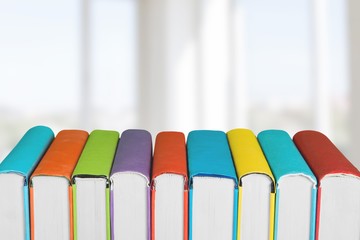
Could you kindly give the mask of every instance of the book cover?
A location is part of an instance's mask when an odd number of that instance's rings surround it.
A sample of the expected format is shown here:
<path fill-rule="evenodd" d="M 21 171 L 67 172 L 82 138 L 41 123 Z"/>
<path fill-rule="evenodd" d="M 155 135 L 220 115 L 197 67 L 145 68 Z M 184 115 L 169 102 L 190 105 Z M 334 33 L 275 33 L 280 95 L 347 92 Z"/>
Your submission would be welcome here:
<path fill-rule="evenodd" d="M 66 213 L 60 213 L 60 216 L 54 216 L 49 213 L 46 219 L 50 220 L 41 223 L 45 225 L 50 223 L 61 226 L 62 225 L 69 224 L 70 231 L 65 235 L 67 239 L 73 239 L 72 208 L 72 197 L 71 176 L 88 137 L 88 133 L 86 131 L 78 130 L 61 130 L 53 141 L 39 164 L 33 173 L 30 178 L 30 196 L 31 230 L 31 239 L 39 239 L 35 234 L 35 226 L 36 222 L 34 220 L 35 213 L 34 212 L 34 189 L 32 183 L 32 178 L 40 176 L 45 176 L 65 178 L 67 179 L 68 197 L 69 211 L 68 216 L 69 222 L 61 222 L 61 218 Z M 61 234 L 50 233 L 52 238 L 61 238 Z M 57 206 L 50 203 L 48 207 L 49 209 L 56 208 Z M 41 235 L 44 237 L 44 234 L 48 231 L 42 231 Z M 52 235 L 56 234 L 56 236 Z"/>
<path fill-rule="evenodd" d="M 315 218 L 316 208 L 317 182 L 316 178 L 298 150 L 287 132 L 280 130 L 266 130 L 258 133 L 258 140 L 268 162 L 276 181 L 275 219 L 274 234 L 274 239 L 314 239 L 315 235 Z"/>
<path fill-rule="evenodd" d="M 320 132 L 316 131 L 309 130 L 305 130 L 299 132 L 295 134 L 293 138 L 294 142 L 301 153 L 317 178 L 320 181 L 326 176 L 330 174 L 335 174 L 342 173 L 356 176 L 360 176 L 360 172 L 343 154 L 327 136 Z"/>
<path fill-rule="evenodd" d="M 103 130 L 95 130 L 90 133 L 85 146 L 72 175 L 73 193 L 74 239 L 82 240 L 82 237 L 78 236 L 80 231 L 85 236 L 95 239 L 99 238 L 110 239 L 110 213 L 109 178 L 114 156 L 119 138 L 119 133 L 115 131 Z M 79 194 L 79 182 L 83 182 L 84 184 L 83 194 Z M 90 229 L 86 228 L 85 220 L 93 227 Z M 83 215 L 81 220 L 78 223 L 78 217 Z M 102 215 L 101 219 L 96 217 L 97 214 Z M 105 189 L 103 189 L 103 182 L 105 182 Z M 104 196 L 99 196 L 104 192 Z M 101 206 L 103 202 L 106 206 Z M 100 221 L 104 221 L 106 223 L 100 223 Z M 83 199 L 80 202 L 79 198 Z"/>
<path fill-rule="evenodd" d="M 185 137 L 182 132 L 171 132 L 160 132 L 156 137 L 152 173 L 152 239 L 168 239 L 172 237 L 174 239 L 188 239 L 188 185 L 187 162 Z M 165 189 L 159 190 L 157 188 L 158 184 L 162 184 L 162 181 L 175 182 L 173 178 L 181 177 L 179 192 L 172 193 L 172 191 L 176 184 L 166 186 L 170 184 L 165 183 Z M 181 208 L 182 212 L 180 218 L 182 218 L 182 224 L 180 223 L 176 226 L 166 227 L 170 220 L 172 225 L 176 225 L 175 212 L 174 214 L 173 208 Z M 164 208 L 164 213 L 160 214 L 161 209 L 156 208 Z M 156 212 L 159 212 L 158 216 L 156 216 Z M 161 234 L 157 232 L 161 230 Z M 159 192 L 164 190 L 164 193 Z M 171 189 L 166 189 L 168 187 Z"/>
<path fill-rule="evenodd" d="M 256 137 L 252 131 L 248 129 L 233 129 L 228 132 L 227 135 L 234 163 L 236 170 L 239 183 L 239 194 L 238 217 L 238 239 L 245 239 L 254 237 L 259 238 L 259 233 L 263 239 L 273 239 L 275 196 L 275 181 L 269 166 L 263 153 Z M 271 189 L 265 189 L 266 191 L 263 199 L 266 199 L 267 203 L 255 201 L 260 199 L 253 199 L 253 201 L 247 198 L 247 196 L 259 194 L 259 193 L 250 194 L 252 189 L 246 190 L 249 194 L 244 193 L 247 186 L 244 182 L 246 180 L 251 184 L 251 179 L 247 180 L 251 176 L 256 177 L 262 177 L 270 183 L 264 183 Z M 256 221 L 262 223 L 262 229 L 258 231 L 252 231 L 253 227 L 261 227 L 259 226 L 252 226 L 248 220 L 242 222 L 242 219 L 248 219 L 251 218 L 256 218 Z M 260 207 L 260 206 L 264 208 L 265 213 L 256 212 Z M 245 203 L 249 205 L 249 208 L 244 207 Z M 256 184 L 253 189 L 258 190 Z M 264 219 L 266 215 L 269 219 Z M 249 214 L 253 214 L 253 216 L 248 216 Z"/>
<path fill-rule="evenodd" d="M 236 239 L 237 215 L 238 184 L 236 174 L 226 136 L 225 132 L 210 130 L 197 130 L 189 132 L 187 142 L 188 164 L 190 184 L 189 187 L 189 238 L 194 240 L 206 237 L 210 239 Z M 196 192 L 195 182 L 199 186 L 199 190 L 203 188 L 206 189 L 201 191 L 204 196 L 199 193 L 199 202 L 195 204 Z M 223 199 L 223 197 L 230 196 L 224 189 L 229 182 L 233 199 Z M 225 210 L 225 208 L 230 208 L 229 216 L 225 216 L 225 212 L 217 213 L 218 208 Z M 197 217 L 202 220 L 196 220 L 194 211 L 200 213 Z M 220 206 L 225 202 L 233 206 Z M 203 230 L 204 231 L 200 232 L 200 226 L 204 225 Z M 212 216 L 207 216 L 211 211 Z M 218 214 L 222 217 L 213 216 Z M 208 200 L 211 195 L 212 200 Z M 228 219 L 230 215 L 233 219 Z M 196 204 L 199 209 L 196 209 Z M 223 225 L 226 223 L 228 226 Z"/>
<path fill-rule="evenodd" d="M 127 237 L 132 237 L 138 239 L 150 239 L 150 174 L 152 155 L 152 140 L 151 135 L 148 131 L 139 129 L 129 129 L 122 133 L 119 141 L 110 176 L 111 184 L 111 207 L 112 239 L 127 239 Z M 134 182 L 141 182 L 135 185 Z M 141 195 L 142 191 L 145 194 Z M 114 216 L 116 211 L 117 216 Z"/>
<path fill-rule="evenodd" d="M 4 175 L 5 182 L 0 181 L 0 190 L 6 188 L 9 183 L 6 182 L 6 174 L 13 173 L 23 177 L 23 182 L 20 187 L 19 191 L 22 191 L 23 199 L 23 203 L 21 208 L 24 211 L 19 217 L 18 212 L 13 212 L 20 209 L 15 209 L 6 206 L 6 202 L 10 203 L 19 199 L 10 199 L 6 200 L 9 196 L 3 193 L 0 193 L 1 204 L 0 211 L 0 232 L 7 235 L 8 239 L 18 239 L 13 236 L 23 236 L 20 238 L 28 240 L 30 239 L 30 227 L 29 204 L 29 198 L 28 187 L 29 177 L 36 166 L 41 159 L 54 137 L 54 134 L 51 129 L 45 126 L 37 126 L 28 130 L 13 149 L 2 162 L 0 165 L 0 175 Z M 5 227 L 9 222 L 13 226 L 9 228 Z M 10 222 L 13 220 L 19 220 L 22 222 Z M 23 221 L 25 221 L 25 228 L 23 229 Z"/>

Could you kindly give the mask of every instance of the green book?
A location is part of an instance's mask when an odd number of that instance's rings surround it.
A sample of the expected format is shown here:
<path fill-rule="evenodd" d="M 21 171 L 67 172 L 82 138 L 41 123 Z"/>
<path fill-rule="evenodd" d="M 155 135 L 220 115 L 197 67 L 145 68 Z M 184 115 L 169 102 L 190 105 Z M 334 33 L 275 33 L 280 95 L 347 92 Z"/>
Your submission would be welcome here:
<path fill-rule="evenodd" d="M 110 222 L 109 199 L 109 177 L 119 137 L 119 133 L 115 131 L 99 130 L 94 130 L 90 135 L 77 164 L 72 176 L 73 194 L 74 240 L 110 240 Z"/>

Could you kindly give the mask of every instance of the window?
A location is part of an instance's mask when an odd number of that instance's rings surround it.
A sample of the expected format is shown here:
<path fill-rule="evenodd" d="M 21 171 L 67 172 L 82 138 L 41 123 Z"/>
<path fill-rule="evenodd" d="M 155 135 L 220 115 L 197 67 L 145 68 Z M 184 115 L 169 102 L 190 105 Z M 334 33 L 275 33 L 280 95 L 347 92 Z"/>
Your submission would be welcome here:
<path fill-rule="evenodd" d="M 186 133 L 194 129 L 217 129 L 225 131 L 237 127 L 247 127 L 257 132 L 270 128 L 281 128 L 292 134 L 299 130 L 312 128 L 325 132 L 344 152 L 350 152 L 349 105 L 347 22 L 346 2 L 342 0 L 319 1 L 253 0 L 153 0 L 149 1 L 129 0 L 97 0 L 57 1 L 33 0 L 25 2 L 17 0 L 0 1 L 0 78 L 1 83 L 0 106 L 0 156 L 4 156 L 24 132 L 33 125 L 44 124 L 53 128 L 55 133 L 64 128 L 81 128 L 89 131 L 98 128 L 122 131 L 128 128 L 145 128 L 154 134 L 163 130 L 178 130 Z"/>

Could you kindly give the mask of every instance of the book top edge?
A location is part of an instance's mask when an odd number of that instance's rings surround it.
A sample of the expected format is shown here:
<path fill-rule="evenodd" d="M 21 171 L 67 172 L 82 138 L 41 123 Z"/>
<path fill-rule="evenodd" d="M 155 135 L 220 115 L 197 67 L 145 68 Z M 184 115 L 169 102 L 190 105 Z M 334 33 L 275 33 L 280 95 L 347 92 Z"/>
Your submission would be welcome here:
<path fill-rule="evenodd" d="M 150 173 L 152 156 L 152 140 L 151 135 L 148 131 L 139 129 L 130 129 L 123 132 L 119 140 L 111 172 L 111 175 L 121 172 L 137 172 L 146 177 L 149 182 L 150 177 Z"/>
<path fill-rule="evenodd" d="M 64 177 L 71 181 L 71 176 L 81 154 L 87 140 L 89 134 L 85 131 L 81 130 L 61 130 L 57 135 L 49 147 L 44 156 L 40 162 L 31 176 L 31 178 L 35 176 L 55 176 Z"/>
<path fill-rule="evenodd" d="M 299 132 L 294 135 L 293 140 L 302 155 L 317 178 L 319 182 L 327 175 L 342 174 L 347 174 L 356 176 L 360 178 L 360 173 L 358 169 L 351 163 L 327 136 L 320 132 L 311 130 L 305 130 Z"/>
<path fill-rule="evenodd" d="M 119 134 L 117 131 L 103 130 L 93 130 L 90 134 L 76 166 L 74 171 L 72 175 L 72 179 L 79 176 L 87 177 L 91 176 L 98 177 L 104 177 L 109 178 L 110 172 L 112 167 L 113 161 L 119 138 Z"/>
<path fill-rule="evenodd" d="M 227 132 L 227 136 L 232 156 L 236 170 L 239 181 L 241 183 L 241 178 L 247 175 L 252 174 L 265 174 L 275 183 L 274 177 L 257 139 L 253 132 L 248 129 L 234 129 Z"/>
<path fill-rule="evenodd" d="M 231 154 L 225 133 L 221 131 L 209 130 L 197 130 L 189 133 L 187 143 L 189 172 L 190 182 L 193 177 L 198 176 L 208 176 L 232 178 L 237 187 L 238 181 L 232 159 Z"/>
<path fill-rule="evenodd" d="M 13 172 L 24 176 L 27 182 L 30 175 L 33 171 L 36 166 L 43 156 L 54 137 L 54 133 L 49 127 L 43 126 L 35 126 L 28 130 L 2 162 L 0 165 L 0 173 L 9 173 Z"/>
<path fill-rule="evenodd" d="M 162 174 L 171 173 L 180 175 L 184 176 L 186 182 L 188 178 L 187 167 L 187 156 L 185 139 L 185 135 L 181 132 L 160 132 L 156 137 L 154 153 L 152 175 L 152 179 L 153 179 Z"/>
<path fill-rule="evenodd" d="M 287 175 L 296 175 L 294 174 L 304 175 L 311 179 L 314 183 L 318 183 L 315 176 L 297 148 L 293 141 L 288 133 L 282 130 L 266 130 L 259 133 L 257 138 L 263 151 L 266 158 L 274 176 L 276 181 L 279 181 L 280 178 Z"/>

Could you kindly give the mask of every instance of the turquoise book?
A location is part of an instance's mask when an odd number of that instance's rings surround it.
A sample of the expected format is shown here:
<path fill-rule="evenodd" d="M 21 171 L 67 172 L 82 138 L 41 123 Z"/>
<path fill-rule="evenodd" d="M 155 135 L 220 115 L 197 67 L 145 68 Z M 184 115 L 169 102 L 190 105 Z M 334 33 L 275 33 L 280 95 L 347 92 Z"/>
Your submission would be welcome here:
<path fill-rule="evenodd" d="M 23 240 L 29 240 L 30 238 L 29 197 L 28 188 L 29 177 L 48 148 L 54 137 L 54 133 L 50 128 L 43 126 L 37 126 L 28 130 L 13 149 L 1 163 L 0 166 L 0 239 Z"/>
<path fill-rule="evenodd" d="M 285 240 L 289 239 L 296 240 L 308 239 L 312 240 L 315 239 L 315 226 L 317 191 L 317 182 L 316 178 L 295 145 L 288 133 L 282 130 L 266 130 L 258 133 L 258 140 L 275 178 L 276 184 L 275 212 L 274 237 L 275 240 Z"/>
<path fill-rule="evenodd" d="M 236 240 L 237 215 L 238 197 L 238 185 L 236 173 L 226 135 L 224 132 L 212 130 L 197 130 L 189 133 L 187 140 L 188 165 L 189 171 L 189 240 L 200 240 L 204 239 L 211 240 Z"/>

